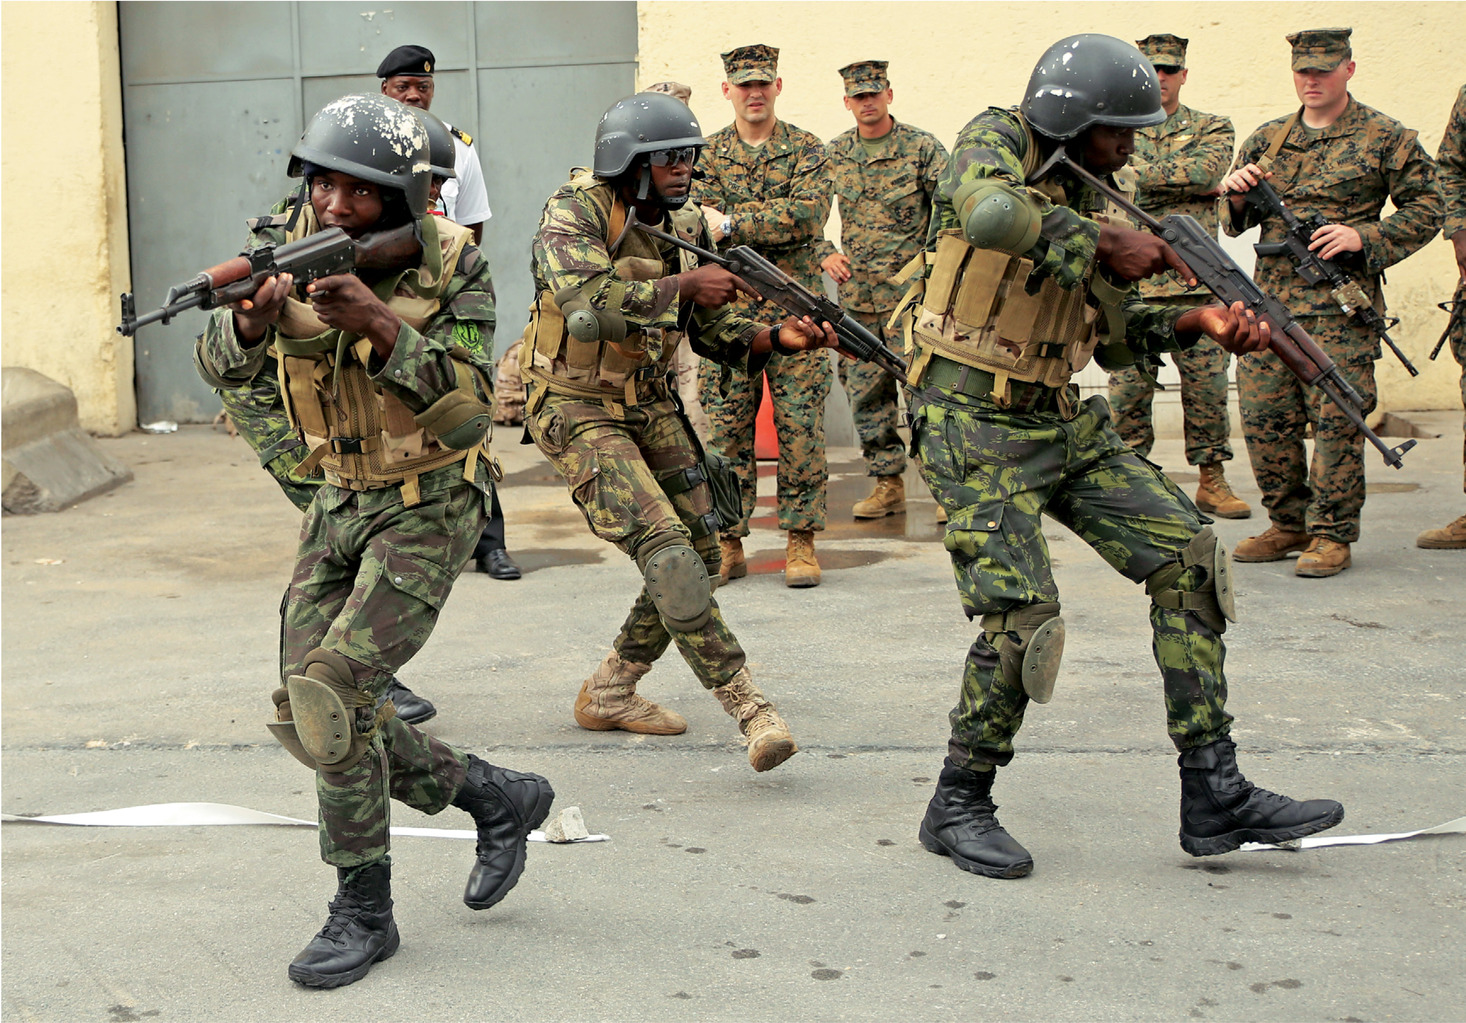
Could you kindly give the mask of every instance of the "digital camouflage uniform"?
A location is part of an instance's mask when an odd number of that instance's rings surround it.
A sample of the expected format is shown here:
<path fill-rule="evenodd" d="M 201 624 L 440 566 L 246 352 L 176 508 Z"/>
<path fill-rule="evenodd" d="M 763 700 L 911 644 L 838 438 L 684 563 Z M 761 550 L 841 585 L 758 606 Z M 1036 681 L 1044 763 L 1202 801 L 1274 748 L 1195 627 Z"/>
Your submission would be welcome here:
<path fill-rule="evenodd" d="M 485 469 L 480 462 L 470 483 L 460 462 L 425 472 L 419 478 L 421 501 L 408 508 L 399 486 L 357 491 L 329 480 L 318 488 L 303 520 L 298 560 L 287 597 L 282 642 L 282 679 L 301 673 L 307 655 L 319 648 L 347 659 L 365 706 L 375 706 L 395 674 L 427 641 L 453 582 L 469 558 L 485 521 L 490 491 Z M 365 755 L 345 772 L 316 771 L 322 859 L 341 869 L 382 861 L 389 848 L 389 796 L 431 815 L 447 807 L 464 783 L 467 755 L 382 710 Z M 466 349 L 474 366 L 487 375 L 496 315 L 488 265 L 472 244 L 463 249 L 452 278 L 440 296 L 441 307 L 420 332 L 403 322 L 392 356 L 382 364 L 373 356 L 366 369 L 372 381 L 417 413 L 455 389 L 458 382 L 449 347 Z M 216 310 L 202 338 L 200 353 L 206 369 L 222 380 L 245 386 L 275 362 L 267 350 L 278 338 L 273 327 L 257 345 L 245 347 L 235 333 L 232 311 Z M 390 293 L 384 283 L 375 285 L 379 297 Z M 315 221 L 307 208 L 308 232 Z M 396 294 L 411 294 L 399 283 Z"/>
<path fill-rule="evenodd" d="M 638 401 L 629 405 L 623 388 L 606 388 L 601 398 L 558 392 L 555 379 L 565 362 L 552 369 L 527 346 L 519 358 L 529 389 L 526 422 L 530 435 L 564 479 L 593 533 L 639 561 L 669 541 L 692 545 L 712 578 L 719 572 L 719 551 L 708 485 L 676 486 L 699 461 L 698 447 L 670 396 L 668 374 L 671 353 L 662 351 L 663 331 L 687 329 L 693 350 L 709 365 L 724 363 L 747 367 L 749 348 L 759 325 L 725 307 L 714 311 L 681 303 L 675 274 L 696 257 L 632 231 L 613 257 L 609 249 L 614 186 L 582 173 L 549 197 L 532 248 L 532 271 L 538 295 L 546 296 L 574 286 L 594 308 L 606 309 L 613 289 L 624 290 L 618 308 L 626 320 L 628 344 L 640 333 L 655 370 L 635 385 Z M 651 665 L 673 641 L 699 681 L 709 689 L 724 685 L 744 666 L 745 655 L 714 601 L 708 622 L 693 631 L 669 630 L 644 584 L 613 646 L 622 661 Z M 614 259 L 631 257 L 656 262 L 658 272 L 623 279 Z M 679 215 L 674 222 L 680 231 L 705 247 L 710 245 L 705 222 Z"/>
<path fill-rule="evenodd" d="M 963 609 L 969 618 L 1003 615 L 1059 598 L 1041 525 L 1044 513 L 1067 526 L 1127 578 L 1155 586 L 1159 573 L 1185 594 L 1202 584 L 1199 568 L 1182 569 L 1181 555 L 1207 521 L 1168 479 L 1125 444 L 1110 426 L 1107 401 L 1097 395 L 1078 404 L 1078 389 L 1015 383 L 1006 408 L 987 393 L 970 393 L 923 378 L 909 395 L 913 417 L 912 447 L 925 481 L 948 516 L 946 538 Z M 1210 626 L 1194 611 L 1171 610 L 1152 603 L 1153 652 L 1163 680 L 1168 732 L 1180 751 L 1205 746 L 1229 735 L 1220 620 Z M 959 767 L 1008 764 L 1029 698 L 1013 668 L 1002 665 L 1008 626 L 988 617 L 966 657 L 960 701 L 951 713 L 950 759 Z M 962 128 L 937 196 L 931 249 L 936 250 L 937 231 L 959 227 L 951 197 L 962 184 L 978 178 L 995 178 L 1021 190 L 1031 138 L 1018 111 L 989 108 Z M 1083 285 L 1094 268 L 1099 226 L 1085 216 L 1103 204 L 1062 170 L 1045 187 L 1063 185 L 1063 203 L 1031 189 L 1042 217 L 1041 238 L 1026 256 L 1064 290 Z M 1127 345 L 1138 357 L 1177 347 L 1173 325 L 1183 310 L 1144 304 L 1130 291 L 1124 302 Z M 935 357 L 922 373 L 960 366 Z"/>
<path fill-rule="evenodd" d="M 946 150 L 934 135 L 893 119 L 891 130 L 871 152 L 855 127 L 839 135 L 826 146 L 827 164 L 840 210 L 842 251 L 850 260 L 851 279 L 840 286 L 840 302 L 856 319 L 895 350 L 900 350 L 900 338 L 887 336 L 886 325 L 904 290 L 888 280 L 923 248 L 930 225 L 933 195 L 948 160 Z M 839 377 L 848 395 L 869 476 L 900 476 L 906 465 L 905 445 L 898 434 L 897 383 L 890 373 L 874 363 L 839 360 Z M 821 259 L 834 250 L 828 242 L 819 243 Z"/>
<path fill-rule="evenodd" d="M 1284 203 L 1303 221 L 1320 214 L 1327 222 L 1347 224 L 1360 232 L 1364 250 L 1343 262 L 1383 314 L 1382 271 L 1426 244 L 1440 226 L 1441 204 L 1433 163 L 1411 129 L 1351 97 L 1335 122 L 1314 132 L 1298 120 L 1291 125 L 1274 161 L 1262 168 L 1274 174 L 1270 182 Z M 1238 360 L 1239 399 L 1250 463 L 1274 528 L 1346 544 L 1358 541 L 1365 491 L 1363 435 L 1323 393 L 1300 382 L 1272 352 L 1252 353 Z M 1326 287 L 1306 284 L 1286 255 L 1258 257 L 1254 275 L 1260 287 L 1284 303 L 1365 401 L 1364 412 L 1374 409 L 1376 396 L 1373 362 L 1381 355 L 1380 342 L 1368 328 L 1339 309 Z M 1260 164 L 1274 139 L 1293 118 L 1283 117 L 1262 125 L 1244 141 L 1235 165 Z M 1284 228 L 1279 218 L 1261 219 L 1251 205 L 1223 220 L 1226 232 L 1234 236 L 1261 223 L 1261 243 L 1281 242 Z M 1311 468 L 1305 464 L 1304 430 L 1311 421 L 1316 437 Z M 1388 217 L 1380 216 L 1387 198 L 1397 207 Z"/>
<path fill-rule="evenodd" d="M 1462 86 L 1455 101 L 1437 156 L 1437 174 L 1444 205 L 1443 235 L 1448 239 L 1466 230 L 1466 86 Z M 1460 384 L 1463 407 L 1466 407 L 1466 314 L 1457 314 L 1453 320 L 1449 341 L 1452 353 L 1462 370 Z M 1458 283 L 1454 297 L 1457 303 L 1466 302 L 1466 278 Z M 1463 443 L 1463 469 L 1466 469 L 1466 443 Z M 1466 487 L 1466 473 L 1463 473 L 1463 487 Z"/>
<path fill-rule="evenodd" d="M 693 182 L 694 202 L 719 209 L 732 220 L 732 231 L 721 245 L 749 245 L 807 288 L 818 291 L 824 287 L 817 248 L 832 201 L 823 144 L 815 135 L 779 120 L 770 138 L 757 147 L 742 143 L 733 124 L 710 135 L 698 165 L 705 178 Z M 768 378 L 779 445 L 777 480 L 777 525 L 780 530 L 815 531 L 825 529 L 827 469 L 823 417 L 832 377 L 827 352 L 817 350 L 772 355 L 762 373 Z M 757 476 L 754 455 L 755 412 L 763 383 L 738 365 L 719 366 L 705 360 L 700 368 L 700 396 L 709 420 L 711 446 L 732 462 L 740 480 L 744 512 L 741 524 L 724 530 L 724 536 L 746 537 L 755 505 Z M 781 321 L 786 314 L 777 306 L 741 298 L 734 306 L 741 314 L 769 322 Z"/>
<path fill-rule="evenodd" d="M 1138 173 L 1137 205 L 1159 219 L 1170 214 L 1191 215 L 1215 236 L 1217 225 L 1215 201 L 1202 195 L 1217 188 L 1232 161 L 1235 133 L 1229 118 L 1197 111 L 1182 104 L 1161 125 L 1137 130 L 1130 166 Z M 1170 354 L 1180 374 L 1185 456 L 1189 465 L 1201 465 L 1232 460 L 1227 409 L 1227 352 L 1211 338 L 1202 337 L 1190 349 Z M 1109 396 L 1116 432 L 1142 456 L 1149 455 L 1155 439 L 1152 416 L 1155 381 L 1141 367 L 1128 367 L 1109 373 Z M 1148 302 L 1185 309 L 1209 304 L 1214 300 L 1207 290 L 1190 291 L 1172 274 L 1139 281 L 1139 294 Z"/>

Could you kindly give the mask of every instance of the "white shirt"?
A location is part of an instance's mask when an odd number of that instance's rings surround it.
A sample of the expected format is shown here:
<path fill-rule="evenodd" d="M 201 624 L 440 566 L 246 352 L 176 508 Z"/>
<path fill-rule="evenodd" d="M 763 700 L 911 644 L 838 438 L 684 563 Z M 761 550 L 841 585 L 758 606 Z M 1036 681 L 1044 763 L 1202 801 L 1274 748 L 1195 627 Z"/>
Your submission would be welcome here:
<path fill-rule="evenodd" d="M 492 218 L 479 159 L 474 149 L 466 144 L 455 134 L 453 138 L 455 149 L 455 177 L 445 181 L 440 191 L 440 207 L 448 219 L 463 225 L 482 224 Z"/>

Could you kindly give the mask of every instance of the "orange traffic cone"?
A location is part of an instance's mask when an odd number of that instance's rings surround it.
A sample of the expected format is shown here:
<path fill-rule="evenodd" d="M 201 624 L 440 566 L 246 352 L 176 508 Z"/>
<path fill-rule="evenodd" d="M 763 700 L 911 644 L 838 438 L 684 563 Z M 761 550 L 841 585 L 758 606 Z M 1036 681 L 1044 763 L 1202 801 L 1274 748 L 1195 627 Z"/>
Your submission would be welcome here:
<path fill-rule="evenodd" d="M 756 460 L 777 461 L 779 456 L 777 431 L 775 426 L 773 412 L 773 402 L 766 375 L 761 375 L 762 395 L 756 411 L 754 447 Z"/>

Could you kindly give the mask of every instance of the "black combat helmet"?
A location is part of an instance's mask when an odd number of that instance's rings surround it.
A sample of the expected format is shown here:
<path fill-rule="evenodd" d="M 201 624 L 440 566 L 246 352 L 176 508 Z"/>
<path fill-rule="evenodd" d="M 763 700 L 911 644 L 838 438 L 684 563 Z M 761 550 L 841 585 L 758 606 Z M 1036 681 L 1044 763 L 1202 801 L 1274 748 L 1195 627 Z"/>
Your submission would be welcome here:
<path fill-rule="evenodd" d="M 1135 129 L 1164 122 L 1158 78 L 1150 61 L 1128 42 L 1102 34 L 1089 33 L 1071 36 L 1053 44 L 1036 63 L 1019 109 L 1033 129 L 1053 139 L 1072 139 L 1095 124 Z"/>
<path fill-rule="evenodd" d="M 707 144 L 698 122 L 686 104 L 665 93 L 642 92 L 618 101 L 605 112 L 597 126 L 593 172 L 596 177 L 609 180 L 631 170 L 637 156 L 665 150 L 693 147 L 699 150 Z M 649 195 L 651 184 L 649 168 L 644 160 L 640 166 L 638 197 L 645 200 Z M 662 206 L 677 208 L 685 204 L 686 197 L 672 198 L 661 197 Z"/>
<path fill-rule="evenodd" d="M 327 105 L 312 118 L 292 152 L 286 173 L 295 178 L 306 174 L 306 165 L 341 172 L 402 193 L 412 219 L 423 217 L 427 209 L 431 173 L 428 135 L 413 109 L 380 94 L 347 95 Z"/>
<path fill-rule="evenodd" d="M 456 149 L 452 133 L 446 124 L 435 115 L 428 111 L 413 107 L 409 107 L 423 124 L 428 136 L 431 171 L 432 177 L 455 178 Z"/>

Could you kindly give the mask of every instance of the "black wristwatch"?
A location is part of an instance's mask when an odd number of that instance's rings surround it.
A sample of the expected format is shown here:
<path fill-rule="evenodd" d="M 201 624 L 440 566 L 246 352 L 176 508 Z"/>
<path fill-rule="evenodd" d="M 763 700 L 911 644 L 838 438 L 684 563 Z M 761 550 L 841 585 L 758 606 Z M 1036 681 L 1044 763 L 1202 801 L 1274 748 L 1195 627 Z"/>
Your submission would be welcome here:
<path fill-rule="evenodd" d="M 772 350 L 781 354 L 788 355 L 796 354 L 801 350 L 788 347 L 784 345 L 780 342 L 780 336 L 782 329 L 782 323 L 776 323 L 770 327 L 769 334 L 769 341 Z"/>

